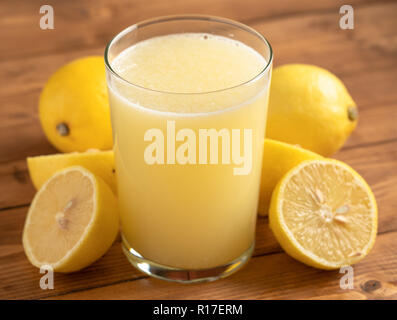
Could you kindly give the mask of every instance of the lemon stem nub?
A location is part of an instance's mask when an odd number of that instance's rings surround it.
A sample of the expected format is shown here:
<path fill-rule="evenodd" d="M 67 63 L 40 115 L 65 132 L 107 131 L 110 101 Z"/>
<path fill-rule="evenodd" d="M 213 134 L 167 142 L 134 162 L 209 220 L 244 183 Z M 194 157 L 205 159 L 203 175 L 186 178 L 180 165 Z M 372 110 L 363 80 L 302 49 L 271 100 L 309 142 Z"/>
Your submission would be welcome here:
<path fill-rule="evenodd" d="M 348 116 L 349 120 L 354 121 L 356 121 L 358 117 L 358 111 L 356 107 L 354 106 L 350 106 L 352 107 L 348 107 Z"/>
<path fill-rule="evenodd" d="M 67 124 L 62 122 L 63 123 L 59 123 L 56 127 L 57 132 L 62 136 L 66 136 L 69 135 L 70 130 L 69 129 L 68 125 Z"/>

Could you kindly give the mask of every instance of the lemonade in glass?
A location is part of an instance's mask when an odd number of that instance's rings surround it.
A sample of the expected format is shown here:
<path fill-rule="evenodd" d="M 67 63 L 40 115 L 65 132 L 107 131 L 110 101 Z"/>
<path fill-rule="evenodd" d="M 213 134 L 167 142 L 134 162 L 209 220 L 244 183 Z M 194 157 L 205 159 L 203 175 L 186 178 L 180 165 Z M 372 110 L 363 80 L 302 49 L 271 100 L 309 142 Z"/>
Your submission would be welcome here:
<path fill-rule="evenodd" d="M 272 60 L 272 51 L 270 45 L 263 36 L 247 26 L 226 19 L 204 16 L 171 16 L 143 22 L 125 29 L 110 42 L 105 53 L 108 86 L 112 120 L 123 248 L 130 262 L 145 273 L 168 280 L 191 282 L 217 279 L 236 271 L 249 259 L 253 251 L 265 129 Z"/>

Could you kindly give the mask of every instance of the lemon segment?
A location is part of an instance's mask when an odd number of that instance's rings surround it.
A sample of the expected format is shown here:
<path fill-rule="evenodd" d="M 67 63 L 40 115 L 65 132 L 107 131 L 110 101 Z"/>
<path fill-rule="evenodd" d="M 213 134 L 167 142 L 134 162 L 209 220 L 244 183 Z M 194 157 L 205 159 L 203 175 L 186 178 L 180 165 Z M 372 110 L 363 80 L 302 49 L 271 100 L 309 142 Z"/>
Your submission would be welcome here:
<path fill-rule="evenodd" d="M 340 149 L 356 126 L 358 119 L 358 110 L 355 103 L 341 80 L 330 72 L 317 66 L 301 64 L 286 64 L 273 70 L 270 93 L 266 137 L 292 144 L 298 144 L 304 148 L 328 157 Z"/>
<path fill-rule="evenodd" d="M 79 270 L 91 264 L 99 258 L 109 249 L 116 237 L 119 227 L 119 221 L 116 198 L 106 183 L 82 167 L 76 166 L 58 172 L 42 186 L 35 196 L 27 214 L 23 234 L 23 247 L 30 262 L 37 267 L 48 265 L 52 267 L 54 271 L 63 272 L 71 272 Z"/>
<path fill-rule="evenodd" d="M 47 138 L 60 152 L 71 152 L 76 151 L 83 152 L 91 148 L 103 150 L 111 150 L 113 145 L 109 103 L 107 91 L 104 60 L 102 56 L 91 56 L 72 61 L 59 69 L 52 75 L 45 85 L 41 93 L 39 101 L 39 115 L 41 124 Z"/>
<path fill-rule="evenodd" d="M 296 259 L 308 265 L 323 269 L 337 269 L 343 266 L 356 263 L 365 257 L 373 246 L 377 231 L 377 205 L 371 189 L 360 175 L 347 165 L 335 160 L 326 159 L 304 161 L 289 171 L 280 181 L 273 192 L 269 216 L 270 227 L 280 244 L 287 253 Z"/>
<path fill-rule="evenodd" d="M 27 158 L 28 170 L 33 184 L 37 190 L 51 177 L 58 171 L 69 167 L 78 165 L 87 169 L 104 180 L 116 195 L 117 191 L 114 162 L 114 155 L 113 151 L 98 151 L 89 151 L 81 153 L 76 152 L 63 154 L 58 154 L 30 157 Z"/>
<path fill-rule="evenodd" d="M 296 145 L 292 145 L 282 142 L 270 139 L 264 139 L 264 147 L 262 171 L 261 181 L 260 196 L 258 208 L 258 213 L 263 216 L 268 214 L 269 207 L 272 193 L 279 180 L 281 179 L 286 172 L 298 164 L 305 160 L 318 159 L 322 159 L 322 156 L 308 150 L 302 148 Z"/>

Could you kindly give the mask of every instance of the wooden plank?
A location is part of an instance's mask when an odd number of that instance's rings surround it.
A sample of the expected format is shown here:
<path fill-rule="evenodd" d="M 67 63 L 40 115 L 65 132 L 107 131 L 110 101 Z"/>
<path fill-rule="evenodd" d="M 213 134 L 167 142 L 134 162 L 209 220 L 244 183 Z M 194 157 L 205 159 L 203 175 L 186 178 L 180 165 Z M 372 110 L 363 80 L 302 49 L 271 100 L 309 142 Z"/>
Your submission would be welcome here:
<path fill-rule="evenodd" d="M 21 206 L 27 206 L 30 202 L 36 192 L 30 180 L 25 160 L 21 160 L 19 161 L 14 161 L 10 163 L 7 163 L 0 165 L 0 174 L 1 178 L 0 187 L 0 209 Z"/>
<path fill-rule="evenodd" d="M 55 274 L 55 280 L 56 284 L 54 290 L 49 291 L 41 290 L 39 286 L 39 282 L 42 275 L 37 268 L 33 267 L 28 261 L 24 253 L 21 241 L 23 225 L 28 208 L 24 207 L 0 212 L 0 262 L 3 272 L 0 273 L 0 299 L 28 299 L 45 297 L 49 295 L 56 295 L 72 291 L 101 286 L 120 282 L 121 281 L 129 281 L 146 276 L 131 266 L 122 252 L 120 238 L 116 241 L 108 252 L 99 260 L 88 268 L 73 274 Z M 271 252 L 280 252 L 280 247 L 268 228 L 266 219 L 261 218 L 258 222 L 257 227 L 257 247 L 254 254 L 258 255 Z"/>
<path fill-rule="evenodd" d="M 56 286 L 54 291 L 48 292 L 39 289 L 38 283 L 41 276 L 36 268 L 30 265 L 25 256 L 21 244 L 21 237 L 22 227 L 27 207 L 0 212 L 0 264 L 6 272 L 0 273 L 0 298 L 38 298 L 107 285 L 124 281 L 130 281 L 143 276 L 139 272 L 132 268 L 122 254 L 119 241 L 113 245 L 109 252 L 100 260 L 83 271 L 69 275 L 56 275 Z M 347 149 L 338 154 L 338 158 L 346 161 L 361 173 L 367 180 L 373 189 L 379 205 L 379 233 L 397 231 L 397 220 L 395 216 L 397 201 L 395 197 L 395 187 L 397 180 L 397 152 L 397 141 L 366 147 Z M 266 218 L 258 218 L 255 256 L 279 252 L 281 250 L 268 227 Z"/>
<path fill-rule="evenodd" d="M 355 130 L 349 138 L 344 146 L 344 149 L 367 144 L 375 144 L 381 141 L 389 141 L 397 138 L 397 102 L 386 104 L 373 104 L 363 107 L 363 105 L 359 105 L 359 119 L 358 124 Z M 371 100 L 367 101 L 371 103 Z"/>
<path fill-rule="evenodd" d="M 39 26 L 40 15 L 39 10 L 43 3 L 37 0 L 21 0 L 17 1 L 1 1 L 0 6 L 1 15 L 0 28 L 8 31 L 0 33 L 0 42 L 8 44 L 0 51 L 0 60 L 25 58 L 32 55 L 41 55 L 56 52 L 63 52 L 95 46 L 103 46 L 119 31 L 130 25 L 146 19 L 164 15 L 197 13 L 222 16 L 246 22 L 263 18 L 274 18 L 287 15 L 294 15 L 311 11 L 332 10 L 338 16 L 340 6 L 346 4 L 341 0 L 330 0 L 316 1 L 304 0 L 297 2 L 292 0 L 278 1 L 269 1 L 265 3 L 261 0 L 250 0 L 246 1 L 234 0 L 188 0 L 175 0 L 171 2 L 160 0 L 133 0 L 122 0 L 109 2 L 105 0 L 88 0 L 83 3 L 78 0 L 53 0 L 45 2 L 54 7 L 54 30 L 41 30 Z M 367 0 L 351 0 L 348 4 L 357 5 L 376 2 Z"/>
<path fill-rule="evenodd" d="M 354 8 L 355 26 L 354 30 L 344 30 L 339 28 L 338 19 L 338 14 L 334 12 L 325 12 L 313 15 L 289 17 L 281 20 L 269 21 L 254 26 L 268 38 L 275 52 L 275 61 L 281 64 L 295 62 L 313 63 L 334 70 L 342 68 L 343 72 L 339 75 L 350 74 L 362 70 L 362 65 L 367 66 L 366 70 L 372 70 L 386 65 L 396 57 L 397 49 L 397 43 L 395 39 L 395 30 L 397 23 L 395 18 L 396 3 L 383 3 L 379 2 L 375 4 L 370 4 L 366 6 L 359 6 Z"/>
<path fill-rule="evenodd" d="M 397 252 L 396 232 L 379 235 L 374 249 L 363 261 L 354 266 L 354 290 L 340 290 L 340 280 L 343 275 L 336 271 L 323 271 L 308 267 L 294 260 L 283 253 L 262 256 L 253 258 L 245 268 L 237 273 L 225 279 L 214 282 L 189 286 L 165 282 L 160 280 L 147 278 L 84 291 L 71 293 L 63 296 L 57 296 L 56 299 L 295 299 L 326 298 L 333 299 L 337 298 L 352 299 L 397 299 L 397 272 L 395 266 L 397 262 Z"/>
<path fill-rule="evenodd" d="M 363 7 L 358 7 L 355 11 L 356 19 L 360 21 L 360 26 L 352 30 L 341 30 L 338 25 L 338 13 L 333 11 L 320 14 L 307 14 L 282 18 L 274 20 L 253 22 L 250 25 L 268 37 L 275 52 L 275 65 L 294 62 L 311 63 L 330 69 L 338 75 L 354 77 L 356 72 L 370 71 L 388 68 L 395 64 L 397 49 L 392 31 L 397 28 L 397 22 L 393 14 L 397 9 L 397 3 L 376 3 Z M 0 76 L 5 79 L 9 79 L 0 88 L 0 96 L 13 96 L 41 89 L 47 79 L 55 70 L 68 61 L 82 56 L 94 54 L 102 55 L 106 42 L 101 42 L 89 48 L 81 47 L 66 51 L 52 52 L 44 56 L 29 56 L 15 61 L 1 60 L 0 65 Z M 381 22 L 374 25 L 373 21 L 382 16 Z M 105 27 L 115 33 L 117 29 Z"/>

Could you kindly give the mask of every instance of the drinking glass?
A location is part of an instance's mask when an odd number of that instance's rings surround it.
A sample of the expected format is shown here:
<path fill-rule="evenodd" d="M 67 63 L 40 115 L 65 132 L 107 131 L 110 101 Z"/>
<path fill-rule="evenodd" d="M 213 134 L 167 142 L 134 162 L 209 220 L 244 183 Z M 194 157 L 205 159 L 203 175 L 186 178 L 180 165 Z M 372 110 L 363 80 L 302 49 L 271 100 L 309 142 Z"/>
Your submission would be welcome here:
<path fill-rule="evenodd" d="M 168 16 L 145 21 L 128 27 L 113 38 L 107 46 L 105 53 L 106 72 L 111 112 L 123 251 L 131 263 L 141 271 L 155 277 L 178 282 L 194 282 L 214 280 L 228 275 L 239 269 L 250 257 L 254 249 L 257 208 L 259 193 L 269 89 L 273 56 L 270 44 L 261 34 L 246 25 L 226 19 L 210 16 L 190 15 L 186 16 Z M 232 87 L 203 92 L 168 92 L 146 88 L 125 79 L 117 71 L 113 63 L 124 50 L 144 40 L 178 33 L 195 33 L 220 36 L 241 42 L 257 52 L 264 60 L 263 68 L 249 80 Z M 180 132 L 197 138 L 195 148 L 197 161 L 178 160 L 178 149 L 186 140 L 177 139 Z M 154 163 L 147 160 L 148 147 L 159 132 L 164 134 L 163 162 Z M 204 139 L 200 140 L 202 132 L 215 134 Z M 245 152 L 247 157 L 243 163 L 241 154 Z"/>

